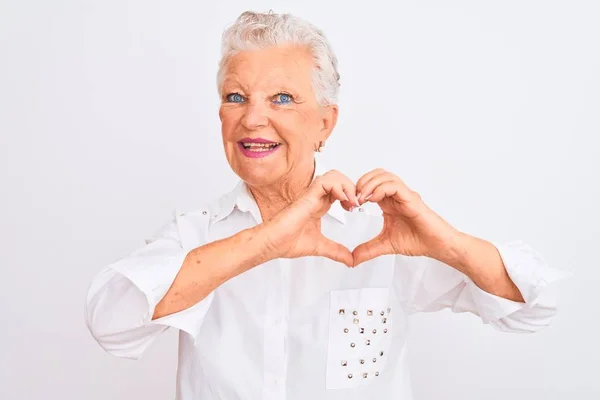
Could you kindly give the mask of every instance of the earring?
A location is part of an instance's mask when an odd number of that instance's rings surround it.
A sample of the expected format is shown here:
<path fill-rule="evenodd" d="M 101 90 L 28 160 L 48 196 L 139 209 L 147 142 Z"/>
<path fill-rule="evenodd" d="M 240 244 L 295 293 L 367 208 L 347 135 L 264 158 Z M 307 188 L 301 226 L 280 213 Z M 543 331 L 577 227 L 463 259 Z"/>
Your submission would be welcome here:
<path fill-rule="evenodd" d="M 325 144 L 322 140 L 319 144 L 319 146 L 317 150 L 317 152 L 321 153 L 323 151 Z"/>

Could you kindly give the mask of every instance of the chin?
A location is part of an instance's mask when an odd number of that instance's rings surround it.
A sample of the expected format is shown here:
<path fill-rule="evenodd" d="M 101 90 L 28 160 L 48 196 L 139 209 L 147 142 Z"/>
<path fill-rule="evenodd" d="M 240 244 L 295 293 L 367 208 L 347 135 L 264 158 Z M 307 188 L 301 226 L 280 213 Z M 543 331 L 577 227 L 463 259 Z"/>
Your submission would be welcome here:
<path fill-rule="evenodd" d="M 233 168 L 234 172 L 245 182 L 250 185 L 258 187 L 272 184 L 280 179 L 284 175 L 284 171 L 279 171 L 279 167 L 274 169 L 272 165 L 255 163 L 251 165 L 245 164 L 247 165 L 239 165 Z"/>
<path fill-rule="evenodd" d="M 245 183 L 258 187 L 273 184 L 282 178 L 286 172 L 286 159 L 283 152 L 262 158 L 250 158 L 240 154 L 238 148 L 226 149 L 233 150 L 227 154 L 228 163 L 236 175 L 238 175 Z"/>

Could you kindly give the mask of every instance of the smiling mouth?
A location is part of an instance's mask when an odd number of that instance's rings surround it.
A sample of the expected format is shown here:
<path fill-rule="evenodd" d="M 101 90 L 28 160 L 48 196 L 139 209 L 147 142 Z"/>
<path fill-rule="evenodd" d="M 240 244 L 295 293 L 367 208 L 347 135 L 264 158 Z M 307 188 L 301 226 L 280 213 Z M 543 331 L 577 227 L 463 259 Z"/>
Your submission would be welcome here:
<path fill-rule="evenodd" d="M 282 144 L 280 143 L 258 143 L 240 142 L 240 143 L 244 149 L 249 151 L 256 152 L 264 152 L 268 151 L 273 150 Z"/>

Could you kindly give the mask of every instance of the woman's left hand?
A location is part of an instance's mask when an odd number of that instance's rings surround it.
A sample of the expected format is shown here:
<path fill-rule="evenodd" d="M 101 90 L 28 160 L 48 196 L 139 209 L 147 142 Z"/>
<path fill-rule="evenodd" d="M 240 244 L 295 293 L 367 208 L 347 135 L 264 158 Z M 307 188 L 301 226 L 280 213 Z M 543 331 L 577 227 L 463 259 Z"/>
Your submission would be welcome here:
<path fill-rule="evenodd" d="M 409 189 L 399 177 L 382 169 L 376 169 L 362 176 L 357 183 L 356 188 L 360 204 L 367 202 L 377 203 L 383 212 L 384 225 L 382 231 L 374 238 L 356 247 L 353 252 L 354 266 L 358 265 L 363 262 L 385 254 L 400 254 L 410 256 L 426 256 L 442 260 L 450 260 L 456 252 L 461 233 L 444 220 L 425 204 L 418 193 Z"/>

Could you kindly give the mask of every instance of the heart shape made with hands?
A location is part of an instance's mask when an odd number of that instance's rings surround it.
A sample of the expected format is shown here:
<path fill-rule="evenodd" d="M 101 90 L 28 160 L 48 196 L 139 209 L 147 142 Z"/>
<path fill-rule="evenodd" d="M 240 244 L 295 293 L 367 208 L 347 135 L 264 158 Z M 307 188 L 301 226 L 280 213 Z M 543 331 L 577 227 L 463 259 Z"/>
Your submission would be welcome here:
<path fill-rule="evenodd" d="M 418 193 L 408 188 L 399 177 L 383 169 L 375 169 L 362 176 L 354 187 L 355 193 L 346 184 L 341 195 L 336 196 L 343 208 L 349 211 L 368 202 L 375 203 L 381 208 L 383 215 L 383 227 L 380 233 L 373 238 L 357 246 L 351 253 L 353 267 L 371 259 L 388 254 L 401 254 L 411 256 L 434 256 L 444 251 L 445 244 L 450 243 L 457 232 L 454 228 L 429 208 L 425 204 Z M 333 242 L 332 245 L 340 246 L 348 251 L 345 247 Z M 336 188 L 332 187 L 330 191 L 334 192 Z M 344 251 L 337 247 L 336 251 Z"/>

